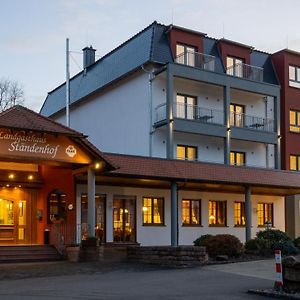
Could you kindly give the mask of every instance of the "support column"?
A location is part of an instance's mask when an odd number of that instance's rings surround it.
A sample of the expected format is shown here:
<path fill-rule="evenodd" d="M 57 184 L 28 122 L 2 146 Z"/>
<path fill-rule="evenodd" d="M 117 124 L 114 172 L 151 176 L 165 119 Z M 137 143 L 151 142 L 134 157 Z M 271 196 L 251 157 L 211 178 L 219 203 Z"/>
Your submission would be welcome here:
<path fill-rule="evenodd" d="M 252 213 L 251 196 L 251 186 L 246 186 L 245 189 L 245 205 L 246 223 L 246 241 L 249 241 L 251 238 L 252 217 Z"/>
<path fill-rule="evenodd" d="M 224 125 L 225 125 L 227 129 L 226 136 L 224 139 L 224 164 L 229 165 L 230 165 L 230 147 L 231 149 L 230 142 L 230 86 L 224 86 L 223 93 L 223 99 L 224 121 Z"/>
<path fill-rule="evenodd" d="M 171 246 L 175 246 L 174 247 L 178 246 L 178 201 L 177 188 L 177 184 L 176 182 L 172 182 L 171 185 Z"/>
<path fill-rule="evenodd" d="M 281 169 L 281 139 L 280 120 L 280 97 L 278 92 L 278 94 L 275 98 L 274 96 L 274 127 L 275 125 L 274 131 L 277 132 L 278 139 L 277 140 L 277 145 L 275 145 L 275 154 L 274 152 L 275 158 L 275 169 Z"/>
<path fill-rule="evenodd" d="M 174 94 L 173 79 L 173 75 L 170 64 L 167 67 L 166 92 L 166 97 L 167 95 L 166 104 L 166 111 L 167 127 L 167 131 L 166 158 L 169 159 L 174 159 L 174 143 L 173 122 L 174 114 L 173 110 Z"/>
<path fill-rule="evenodd" d="M 88 171 L 88 237 L 95 237 L 95 172 L 93 168 L 89 166 Z"/>

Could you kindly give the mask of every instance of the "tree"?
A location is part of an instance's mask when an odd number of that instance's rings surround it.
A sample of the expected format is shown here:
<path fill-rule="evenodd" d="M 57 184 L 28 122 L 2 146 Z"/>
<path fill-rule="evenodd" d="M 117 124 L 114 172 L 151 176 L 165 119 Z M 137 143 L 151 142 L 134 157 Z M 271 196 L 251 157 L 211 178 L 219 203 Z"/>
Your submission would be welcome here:
<path fill-rule="evenodd" d="M 17 81 L 11 80 L 7 78 L 3 78 L 1 79 L 0 80 L 0 111 L 3 111 L 15 105 L 24 103 L 24 92 L 23 88 Z"/>

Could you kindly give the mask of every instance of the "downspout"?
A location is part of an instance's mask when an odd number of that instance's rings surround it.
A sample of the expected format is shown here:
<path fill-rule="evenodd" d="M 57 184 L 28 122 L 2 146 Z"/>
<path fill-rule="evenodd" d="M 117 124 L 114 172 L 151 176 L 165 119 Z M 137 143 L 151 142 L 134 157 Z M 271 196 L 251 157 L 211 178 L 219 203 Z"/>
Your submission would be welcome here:
<path fill-rule="evenodd" d="M 266 96 L 264 97 L 265 111 L 265 118 L 267 122 L 268 119 L 268 97 Z M 270 145 L 266 144 L 266 168 L 268 169 L 270 167 L 269 160 L 269 146 Z"/>

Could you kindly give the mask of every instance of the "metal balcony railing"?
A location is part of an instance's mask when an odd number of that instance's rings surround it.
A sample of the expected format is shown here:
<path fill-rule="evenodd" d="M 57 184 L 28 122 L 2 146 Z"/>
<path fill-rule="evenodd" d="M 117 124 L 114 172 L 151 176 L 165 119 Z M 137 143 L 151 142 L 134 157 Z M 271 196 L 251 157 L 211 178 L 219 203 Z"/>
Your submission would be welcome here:
<path fill-rule="evenodd" d="M 244 128 L 252 129 L 261 131 L 274 132 L 275 127 L 274 126 L 274 120 L 270 119 L 253 116 L 248 115 L 241 113 L 231 112 L 230 115 L 230 126 Z"/>
<path fill-rule="evenodd" d="M 205 54 L 191 51 L 185 51 L 177 56 L 175 60 L 176 63 L 182 64 L 202 69 L 211 71 L 215 71 L 215 57 L 210 55 Z"/>
<path fill-rule="evenodd" d="M 242 63 L 239 63 L 227 68 L 226 73 L 233 76 L 240 77 L 248 79 L 255 81 L 259 81 L 262 82 L 263 80 L 263 75 L 264 69 L 260 67 L 250 65 Z"/>
<path fill-rule="evenodd" d="M 223 111 L 219 110 L 211 109 L 200 107 L 196 105 L 192 105 L 181 103 L 174 103 L 173 110 L 174 108 L 174 118 L 180 118 L 190 120 L 194 120 L 203 123 L 219 124 L 222 125 L 224 124 L 224 115 Z M 155 123 L 158 123 L 162 121 L 166 120 L 166 103 L 157 106 L 155 110 Z"/>

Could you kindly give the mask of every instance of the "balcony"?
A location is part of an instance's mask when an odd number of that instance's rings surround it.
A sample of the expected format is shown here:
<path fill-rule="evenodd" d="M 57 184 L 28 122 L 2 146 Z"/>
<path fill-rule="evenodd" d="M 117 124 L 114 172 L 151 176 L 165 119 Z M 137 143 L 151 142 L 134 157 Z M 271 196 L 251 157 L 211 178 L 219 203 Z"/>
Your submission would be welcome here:
<path fill-rule="evenodd" d="M 195 105 L 186 104 L 182 103 L 174 103 L 174 117 L 183 119 L 192 120 L 202 123 L 206 123 L 224 125 L 224 115 L 223 111 L 219 110 L 205 108 Z M 155 123 L 159 123 L 166 120 L 166 104 L 161 104 L 156 107 L 155 112 Z"/>
<path fill-rule="evenodd" d="M 210 124 L 225 125 L 224 118 L 224 111 L 220 110 L 210 109 L 201 107 L 196 105 L 192 105 L 183 103 L 174 103 L 174 118 L 176 118 L 194 121 L 201 123 Z M 274 124 L 274 120 L 255 116 L 248 115 L 241 113 L 234 112 L 230 112 L 230 126 L 240 128 L 260 131 L 267 132 L 274 132 L 275 128 Z M 155 109 L 155 125 L 165 124 L 167 118 L 166 111 L 166 104 L 165 103 L 158 105 Z"/>
<path fill-rule="evenodd" d="M 230 112 L 230 126 L 235 127 L 250 129 L 254 130 L 270 132 L 274 132 L 274 120 L 270 119 L 247 115 L 242 113 Z"/>
<path fill-rule="evenodd" d="M 204 70 L 215 71 L 215 57 L 210 55 L 205 54 L 191 51 L 185 51 L 177 56 L 175 60 L 176 63 L 190 66 L 202 69 Z"/>
<path fill-rule="evenodd" d="M 262 82 L 263 80 L 263 68 L 258 67 L 242 63 L 238 63 L 226 69 L 226 73 L 229 75 L 238 77 L 245 78 L 250 80 Z"/>

